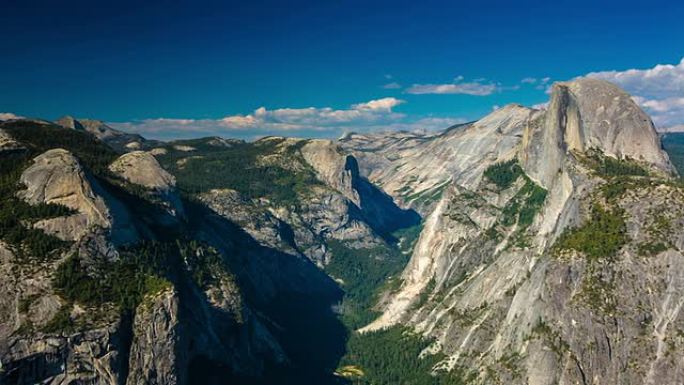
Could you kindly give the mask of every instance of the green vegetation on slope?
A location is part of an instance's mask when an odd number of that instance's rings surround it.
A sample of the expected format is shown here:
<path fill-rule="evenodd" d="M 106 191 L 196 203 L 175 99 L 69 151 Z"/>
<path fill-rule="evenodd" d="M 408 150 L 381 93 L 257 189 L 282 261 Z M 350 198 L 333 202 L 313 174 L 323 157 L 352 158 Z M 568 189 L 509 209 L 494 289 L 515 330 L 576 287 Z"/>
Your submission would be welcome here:
<path fill-rule="evenodd" d="M 330 262 L 325 269 L 331 276 L 342 281 L 341 286 L 346 293 L 340 308 L 343 320 L 350 329 L 355 329 L 372 321 L 378 314 L 372 309 L 378 298 L 378 294 L 383 290 L 389 289 L 389 285 L 400 283 L 398 277 L 409 259 L 411 250 L 420 231 L 420 224 L 392 234 L 401 240 L 401 245 L 392 245 L 378 246 L 368 249 L 356 249 L 349 247 L 343 242 L 328 239 L 327 244 L 333 255 Z"/>
<path fill-rule="evenodd" d="M 108 167 L 119 155 L 111 148 L 88 133 L 49 124 L 41 124 L 28 121 L 17 121 L 3 124 L 1 128 L 16 140 L 27 146 L 29 159 L 50 149 L 61 148 L 68 150 L 77 157 L 82 164 L 95 174 L 102 176 L 109 175 Z"/>
<path fill-rule="evenodd" d="M 0 239 L 8 244 L 18 257 L 26 261 L 45 261 L 59 254 L 69 243 L 47 234 L 40 230 L 31 228 L 31 224 L 41 219 L 45 219 L 73 214 L 72 210 L 60 205 L 48 204 L 31 205 L 16 197 L 16 193 L 22 188 L 19 181 L 21 173 L 28 165 L 28 161 L 24 156 L 16 155 L 2 155 L 0 159 L 0 204 Z"/>
<path fill-rule="evenodd" d="M 634 160 L 628 159 L 619 159 L 607 156 L 596 150 L 592 151 L 588 151 L 582 159 L 585 163 L 589 167 L 595 171 L 601 176 L 606 177 L 635 176 L 647 176 L 649 175 L 647 170 Z"/>
<path fill-rule="evenodd" d="M 502 224 L 508 227 L 518 222 L 518 231 L 522 231 L 531 225 L 536 215 L 541 208 L 547 196 L 547 191 L 533 182 L 525 176 L 525 184 L 521 188 L 503 209 Z"/>
<path fill-rule="evenodd" d="M 179 189 L 189 194 L 205 192 L 209 190 L 226 188 L 236 190 L 245 198 L 267 198 L 275 203 L 288 206 L 297 204 L 299 196 L 306 193 L 313 185 L 320 185 L 313 170 L 303 159 L 299 151 L 305 141 L 282 148 L 283 139 L 276 138 L 249 143 L 237 143 L 232 146 L 205 152 L 198 151 L 186 152 L 172 150 L 167 154 L 159 158 L 165 168 L 176 176 Z M 276 161 L 265 160 L 270 156 L 278 159 Z M 293 171 L 290 167 L 298 167 L 297 172 Z"/>
<path fill-rule="evenodd" d="M 466 384 L 460 371 L 440 372 L 436 375 L 430 374 L 436 364 L 446 357 L 442 354 L 431 355 L 427 354 L 420 358 L 421 352 L 431 344 L 430 340 L 425 339 L 405 328 L 395 326 L 383 330 L 362 334 L 355 333 L 347 343 L 348 354 L 341 361 L 338 373 L 345 373 L 344 368 L 353 368 L 358 369 L 346 376 L 353 384 L 394 385 L 400 384 L 415 385 L 455 385 Z"/>
<path fill-rule="evenodd" d="M 570 250 L 571 249 L 583 253 L 587 258 L 595 260 L 605 258 L 612 258 L 628 240 L 623 211 L 618 208 L 606 209 L 596 202 L 592 205 L 590 219 L 579 227 L 566 230 L 560 237 L 555 246 L 558 251 Z"/>
<path fill-rule="evenodd" d="M 517 163 L 516 158 L 508 161 L 494 164 L 490 166 L 485 170 L 483 175 L 497 186 L 501 190 L 509 188 L 517 179 L 517 178 L 523 174 L 522 168 Z"/>
<path fill-rule="evenodd" d="M 167 258 L 173 252 L 167 244 L 155 242 L 146 242 L 121 253 L 120 260 L 113 262 L 100 262 L 89 270 L 83 263 L 79 257 L 75 256 L 68 257 L 57 269 L 53 279 L 53 286 L 60 295 L 69 302 L 76 302 L 89 306 L 98 306 L 110 302 L 115 304 L 123 311 L 133 311 L 146 295 L 156 293 L 170 286 L 170 282 L 161 276 L 168 265 Z"/>
<path fill-rule="evenodd" d="M 684 133 L 667 133 L 662 136 L 661 139 L 664 150 L 668 153 L 670 160 L 677 170 L 680 176 L 684 176 Z"/>

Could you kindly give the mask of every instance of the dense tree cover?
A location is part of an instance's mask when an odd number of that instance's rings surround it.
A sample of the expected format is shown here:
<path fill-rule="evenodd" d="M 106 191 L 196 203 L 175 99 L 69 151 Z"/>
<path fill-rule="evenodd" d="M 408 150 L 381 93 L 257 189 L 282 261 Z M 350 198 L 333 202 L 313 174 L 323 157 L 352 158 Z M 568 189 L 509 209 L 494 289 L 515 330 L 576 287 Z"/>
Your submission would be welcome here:
<path fill-rule="evenodd" d="M 371 249 L 355 249 L 347 246 L 342 242 L 335 240 L 328 240 L 327 244 L 333 256 L 325 269 L 328 274 L 337 279 L 341 280 L 341 286 L 346 292 L 340 309 L 345 323 L 352 329 L 357 328 L 372 321 L 377 314 L 372 308 L 377 298 L 378 290 L 386 281 L 390 277 L 397 277 L 407 262 L 408 257 L 391 246 L 378 246 Z"/>
<path fill-rule="evenodd" d="M 348 354 L 341 360 L 339 373 L 345 374 L 352 384 L 393 385 L 456 385 L 465 384 L 464 375 L 458 371 L 448 372 L 438 371 L 436 375 L 431 374 L 435 365 L 446 357 L 442 354 L 431 355 L 427 354 L 419 358 L 422 351 L 430 345 L 431 341 L 413 333 L 409 329 L 395 326 L 382 330 L 363 334 L 353 333 L 347 344 Z"/>
<path fill-rule="evenodd" d="M 484 172 L 484 176 L 495 184 L 499 189 L 503 190 L 511 186 L 517 179 L 517 178 L 523 174 L 522 168 L 518 165 L 516 158 L 508 161 L 494 164 L 488 167 Z"/>
<path fill-rule="evenodd" d="M 112 149 L 89 133 L 49 124 L 42 124 L 20 120 L 18 121 L 4 123 L 1 128 L 13 138 L 27 147 L 28 151 L 28 157 L 33 157 L 50 149 L 63 148 L 74 154 L 84 166 L 97 175 L 109 175 L 108 167 L 119 155 Z"/>
<path fill-rule="evenodd" d="M 325 269 L 327 273 L 343 282 L 341 286 L 346 293 L 340 308 L 345 323 L 351 330 L 360 327 L 370 322 L 378 314 L 372 309 L 380 292 L 400 283 L 399 275 L 408 261 L 412 249 L 420 233 L 421 226 L 417 225 L 408 228 L 402 229 L 392 234 L 395 239 L 399 239 L 400 243 L 396 245 L 385 245 L 372 248 L 355 249 L 347 246 L 344 242 L 330 239 L 327 244 L 332 254 L 331 260 Z"/>
<path fill-rule="evenodd" d="M 313 170 L 302 158 L 299 149 L 306 141 L 301 142 L 297 145 L 288 145 L 282 153 L 278 145 L 282 143 L 282 138 L 248 143 L 237 143 L 230 147 L 203 152 L 198 150 L 191 153 L 173 150 L 160 158 L 164 167 L 176 176 L 179 189 L 187 193 L 199 193 L 214 189 L 227 188 L 239 191 L 244 198 L 267 198 L 275 203 L 288 206 L 297 204 L 299 195 L 306 193 L 313 185 L 320 185 Z M 263 159 L 269 156 L 278 157 L 278 162 L 268 162 Z M 293 165 L 299 168 L 296 172 L 291 169 Z"/>
<path fill-rule="evenodd" d="M 418 385 L 463 384 L 463 373 L 457 371 L 435 375 L 431 374 L 434 365 L 444 358 L 441 354 L 418 358 L 420 354 L 431 342 L 401 327 L 393 327 L 385 330 L 362 334 L 351 332 L 346 348 L 347 352 L 341 360 L 337 371 L 338 375 L 355 384 L 405 384 Z M 370 322 L 377 314 L 372 309 L 377 300 L 377 294 L 381 291 L 391 289 L 388 285 L 397 285 L 401 283 L 399 276 L 407 261 L 421 229 L 420 225 L 394 232 L 394 236 L 400 240 L 399 245 L 364 249 L 353 249 L 338 241 L 329 240 L 328 245 L 334 256 L 326 269 L 333 277 L 344 280 L 341 286 L 346 291 L 342 306 L 342 320 L 350 331 L 354 330 Z"/>
<path fill-rule="evenodd" d="M 628 240 L 623 210 L 618 208 L 606 209 L 598 203 L 592 205 L 590 219 L 579 227 L 566 230 L 560 237 L 556 243 L 555 247 L 557 251 L 573 249 L 586 255 L 588 259 L 595 260 L 613 257 Z"/>
<path fill-rule="evenodd" d="M 77 256 L 69 256 L 57 269 L 53 278 L 53 286 L 60 295 L 69 302 L 76 302 L 90 306 L 98 306 L 108 302 L 114 303 L 123 311 L 133 311 L 143 299 L 146 294 L 156 293 L 170 286 L 170 282 L 163 277 L 167 264 L 167 260 L 172 253 L 171 247 L 167 244 L 155 242 L 145 242 L 140 245 L 122 252 L 119 260 L 113 262 L 99 261 L 97 266 L 85 266 L 83 261 Z"/>
<path fill-rule="evenodd" d="M 235 279 L 226 270 L 223 257 L 218 250 L 197 240 L 192 239 L 190 240 L 176 240 L 176 246 L 180 256 L 186 267 L 190 270 L 192 278 L 199 288 L 206 289 L 209 285 L 216 284 L 220 275 L 226 276 L 231 279 Z"/>

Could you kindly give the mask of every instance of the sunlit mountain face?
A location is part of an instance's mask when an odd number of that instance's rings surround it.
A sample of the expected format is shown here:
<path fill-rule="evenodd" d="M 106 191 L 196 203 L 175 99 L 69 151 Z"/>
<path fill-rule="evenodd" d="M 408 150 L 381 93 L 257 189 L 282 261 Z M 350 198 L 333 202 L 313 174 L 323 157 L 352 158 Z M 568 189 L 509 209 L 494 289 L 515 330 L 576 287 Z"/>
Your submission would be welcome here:
<path fill-rule="evenodd" d="M 684 171 L 684 62 L 676 44 L 684 34 L 680 20 L 684 5 L 668 2 L 627 7 L 623 2 L 558 4 L 545 2 L 466 4 L 439 2 L 419 3 L 213 2 L 8 2 L 0 13 L 0 36 L 5 36 L 0 71 L 0 365 L 0 384 L 387 384 L 427 385 L 500 384 L 683 384 L 684 322 L 680 293 L 684 288 L 684 188 L 680 177 Z"/>

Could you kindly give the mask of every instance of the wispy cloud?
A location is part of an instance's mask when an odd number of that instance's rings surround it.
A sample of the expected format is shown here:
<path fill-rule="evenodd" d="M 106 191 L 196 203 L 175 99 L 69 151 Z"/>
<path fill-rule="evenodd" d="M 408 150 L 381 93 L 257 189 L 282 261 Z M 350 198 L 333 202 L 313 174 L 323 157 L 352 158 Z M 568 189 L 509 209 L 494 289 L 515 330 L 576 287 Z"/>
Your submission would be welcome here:
<path fill-rule="evenodd" d="M 395 82 L 390 82 L 392 83 L 388 83 L 382 86 L 383 89 L 400 89 L 401 87 L 401 85 L 399 83 Z"/>
<path fill-rule="evenodd" d="M 585 76 L 608 80 L 620 86 L 635 97 L 635 101 L 651 115 L 656 125 L 661 129 L 684 124 L 684 58 L 677 64 L 660 64 L 648 69 L 631 69 L 623 71 L 605 71 L 589 73 Z"/>
<path fill-rule="evenodd" d="M 290 108 L 268 109 L 262 106 L 249 114 L 228 116 L 218 119 L 172 119 L 168 118 L 148 119 L 129 122 L 109 123 L 115 128 L 130 132 L 135 132 L 151 138 L 165 139 L 193 137 L 211 135 L 219 135 L 248 138 L 266 135 L 274 135 L 328 137 L 351 131 L 365 132 L 391 130 L 439 130 L 464 121 L 465 119 L 410 116 L 394 111 L 396 107 L 404 103 L 401 99 L 389 97 L 354 104 L 346 109 L 336 109 L 327 107 Z"/>
<path fill-rule="evenodd" d="M 537 79 L 533 77 L 526 77 L 521 80 L 521 83 L 526 84 L 535 84 L 537 81 Z"/>
<path fill-rule="evenodd" d="M 468 82 L 464 82 L 462 76 L 458 76 L 452 83 L 440 84 L 414 84 L 405 91 L 407 94 L 461 94 L 479 96 L 485 96 L 490 95 L 501 90 L 500 85 L 490 82 L 488 82 L 484 79 L 478 79 Z"/>

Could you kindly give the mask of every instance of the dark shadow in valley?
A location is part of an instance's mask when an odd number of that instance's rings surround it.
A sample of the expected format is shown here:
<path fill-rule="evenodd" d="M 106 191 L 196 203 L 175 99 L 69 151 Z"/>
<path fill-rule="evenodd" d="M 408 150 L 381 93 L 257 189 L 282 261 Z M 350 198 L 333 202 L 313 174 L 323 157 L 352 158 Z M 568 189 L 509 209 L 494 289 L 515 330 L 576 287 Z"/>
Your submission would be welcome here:
<path fill-rule="evenodd" d="M 421 220 L 420 216 L 414 209 L 402 209 L 394 202 L 393 198 L 360 175 L 358 163 L 355 157 L 350 155 L 346 157 L 345 169 L 352 173 L 353 188 L 358 192 L 360 201 L 360 209 L 363 217 L 376 233 L 383 237 L 388 243 L 392 244 L 397 241 L 391 234 L 397 230 L 417 225 Z"/>
<path fill-rule="evenodd" d="M 189 384 L 339 384 L 339 379 L 332 374 L 345 350 L 348 332 L 331 308 L 340 301 L 343 294 L 335 282 L 306 258 L 289 254 L 261 245 L 237 225 L 215 213 L 202 204 L 185 201 L 188 217 L 188 228 L 193 230 L 195 237 L 211 244 L 221 251 L 229 268 L 235 275 L 244 298 L 252 313 L 264 325 L 280 344 L 287 358 L 287 362 L 275 363 L 265 357 L 260 357 L 265 363 L 261 376 L 256 376 L 226 363 L 198 354 L 191 360 L 188 375 Z"/>

